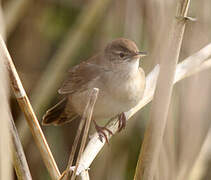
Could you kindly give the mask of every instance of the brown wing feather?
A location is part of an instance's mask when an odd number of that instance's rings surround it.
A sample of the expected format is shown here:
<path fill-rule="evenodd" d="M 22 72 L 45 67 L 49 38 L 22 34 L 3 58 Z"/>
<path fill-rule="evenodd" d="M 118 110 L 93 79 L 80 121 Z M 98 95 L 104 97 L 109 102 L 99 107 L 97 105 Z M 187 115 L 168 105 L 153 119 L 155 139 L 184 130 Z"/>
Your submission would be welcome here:
<path fill-rule="evenodd" d="M 58 91 L 61 94 L 71 94 L 77 91 L 82 91 L 86 90 L 87 86 L 88 83 L 98 77 L 106 70 L 100 65 L 90 61 L 85 61 L 74 67 L 70 69 L 67 79 L 64 82 L 62 86 Z"/>
<path fill-rule="evenodd" d="M 52 125 L 50 124 L 57 125 L 62 125 L 76 119 L 80 119 L 80 116 L 75 112 L 74 111 L 70 104 L 68 104 L 68 100 L 69 99 L 65 98 L 48 110 L 43 117 L 42 124 L 45 125 Z"/>

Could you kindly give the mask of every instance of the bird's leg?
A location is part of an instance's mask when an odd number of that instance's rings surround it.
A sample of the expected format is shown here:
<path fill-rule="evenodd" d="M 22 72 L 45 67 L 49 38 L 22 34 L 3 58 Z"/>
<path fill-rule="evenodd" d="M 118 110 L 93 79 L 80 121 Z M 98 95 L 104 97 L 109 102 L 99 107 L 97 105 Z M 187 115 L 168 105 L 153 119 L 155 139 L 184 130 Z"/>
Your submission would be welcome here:
<path fill-rule="evenodd" d="M 124 112 L 122 112 L 122 113 L 118 115 L 118 119 L 119 123 L 118 128 L 118 132 L 119 132 L 126 127 L 126 117 Z"/>
<path fill-rule="evenodd" d="M 110 135 L 114 135 L 113 134 L 108 128 L 104 127 L 102 127 L 98 125 L 97 124 L 95 120 L 94 121 L 93 119 L 96 130 L 97 131 L 101 142 L 103 142 L 103 138 L 102 140 L 103 136 L 108 144 L 109 144 L 107 135 L 106 134 L 104 131 L 107 131 Z"/>

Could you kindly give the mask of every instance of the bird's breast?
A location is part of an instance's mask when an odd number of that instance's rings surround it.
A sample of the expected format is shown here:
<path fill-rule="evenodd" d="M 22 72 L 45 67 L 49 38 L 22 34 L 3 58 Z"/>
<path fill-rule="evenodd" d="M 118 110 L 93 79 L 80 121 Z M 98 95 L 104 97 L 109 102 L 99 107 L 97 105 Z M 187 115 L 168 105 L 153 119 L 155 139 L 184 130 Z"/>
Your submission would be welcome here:
<path fill-rule="evenodd" d="M 93 117 L 95 119 L 106 119 L 114 117 L 120 113 L 125 112 L 129 110 L 133 107 L 136 106 L 141 99 L 145 88 L 145 78 L 144 73 L 137 72 L 137 74 L 130 75 L 123 73 L 124 74 L 118 73 L 114 73 L 106 74 L 105 76 L 98 79 L 90 85 L 90 90 L 94 87 L 99 88 L 99 94 L 94 108 Z M 79 115 L 82 115 L 86 104 L 88 99 L 88 90 L 83 92 L 79 92 L 74 94 L 70 96 L 70 101 L 72 102 L 72 106 Z"/>
<path fill-rule="evenodd" d="M 108 90 L 110 95 L 113 99 L 113 101 L 117 101 L 117 102 L 125 107 L 125 111 L 129 110 L 130 109 L 136 105 L 141 99 L 142 98 L 145 87 L 145 77 L 143 73 L 139 71 L 136 73 L 132 74 L 120 73 L 111 75 L 110 78 L 109 82 L 106 83 L 108 84 L 107 86 L 109 90 Z"/>

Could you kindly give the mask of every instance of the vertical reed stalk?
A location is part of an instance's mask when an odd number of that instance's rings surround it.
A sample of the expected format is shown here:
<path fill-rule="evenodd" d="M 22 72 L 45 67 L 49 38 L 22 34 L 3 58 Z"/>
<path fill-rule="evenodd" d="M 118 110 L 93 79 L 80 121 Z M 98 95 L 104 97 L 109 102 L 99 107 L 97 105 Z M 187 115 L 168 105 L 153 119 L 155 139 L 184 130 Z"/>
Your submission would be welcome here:
<path fill-rule="evenodd" d="M 190 0 L 180 0 L 178 4 L 178 12 L 177 17 L 174 22 L 172 28 L 166 48 L 166 53 L 164 58 L 161 64 L 161 71 L 158 80 L 158 85 L 155 94 L 154 100 L 152 106 L 151 113 L 151 117 L 145 133 L 143 144 L 141 150 L 136 169 L 134 180 L 153 180 L 155 173 L 161 147 L 167 119 L 169 107 L 173 86 L 174 81 L 174 77 L 179 56 L 181 46 L 186 23 L 187 19 L 187 12 L 190 4 Z"/>
<path fill-rule="evenodd" d="M 100 89 L 94 88 L 91 93 L 87 104 L 86 106 L 82 117 L 83 121 L 87 121 L 86 122 L 83 135 L 82 140 L 79 151 L 76 161 L 76 163 L 75 168 L 71 177 L 71 180 L 75 180 L 76 174 L 79 164 L 79 162 L 81 158 L 82 152 L 83 152 L 85 147 L 86 141 L 88 134 L 91 121 L 93 112 L 94 106 L 96 102 L 99 90 Z"/>
<path fill-rule="evenodd" d="M 91 92 L 81 120 L 72 148 L 69 159 L 67 167 L 65 171 L 62 176 L 64 176 L 65 179 L 67 180 L 70 169 L 73 164 L 73 161 L 78 143 L 82 130 L 85 124 L 84 134 L 83 135 L 82 140 L 77 158 L 76 163 L 76 165 L 72 175 L 71 180 L 75 178 L 75 177 L 81 156 L 81 155 L 84 150 L 85 145 L 87 136 L 88 136 L 89 127 L 91 122 L 91 119 L 95 103 L 96 102 L 99 90 L 100 89 L 94 88 Z M 64 178 L 62 177 L 59 179 Z"/>

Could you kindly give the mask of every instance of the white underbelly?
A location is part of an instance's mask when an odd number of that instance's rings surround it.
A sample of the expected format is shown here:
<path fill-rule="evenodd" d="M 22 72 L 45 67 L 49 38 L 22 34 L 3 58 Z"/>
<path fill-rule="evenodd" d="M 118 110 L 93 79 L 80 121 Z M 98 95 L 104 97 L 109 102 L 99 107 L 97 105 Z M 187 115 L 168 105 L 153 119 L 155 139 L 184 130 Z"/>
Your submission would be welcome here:
<path fill-rule="evenodd" d="M 99 93 L 98 98 L 95 105 L 93 113 L 93 119 L 98 120 L 105 119 L 109 119 L 121 113 L 129 110 L 133 107 L 138 104 L 138 103 L 141 99 L 142 98 L 145 86 L 145 80 L 143 75 L 143 79 L 139 77 L 139 80 L 130 81 L 130 83 L 129 83 L 125 81 L 119 81 L 118 78 L 112 77 L 113 85 L 108 87 L 108 85 L 107 84 L 103 84 L 98 87 L 99 89 Z M 86 91 L 87 92 L 82 92 L 71 95 L 70 99 L 74 108 L 75 111 L 80 115 L 82 115 L 86 104 L 87 104 L 87 100 L 88 92 Z"/>
<path fill-rule="evenodd" d="M 93 118 L 98 119 L 109 119 L 123 112 L 129 111 L 132 107 L 136 106 L 141 99 L 143 95 L 144 89 L 140 83 L 142 82 L 132 82 L 130 83 L 125 83 L 128 84 L 122 83 L 116 83 L 116 87 L 114 87 L 114 90 L 103 92 L 105 91 L 100 90 L 97 102 L 96 102 L 93 115 Z"/>

